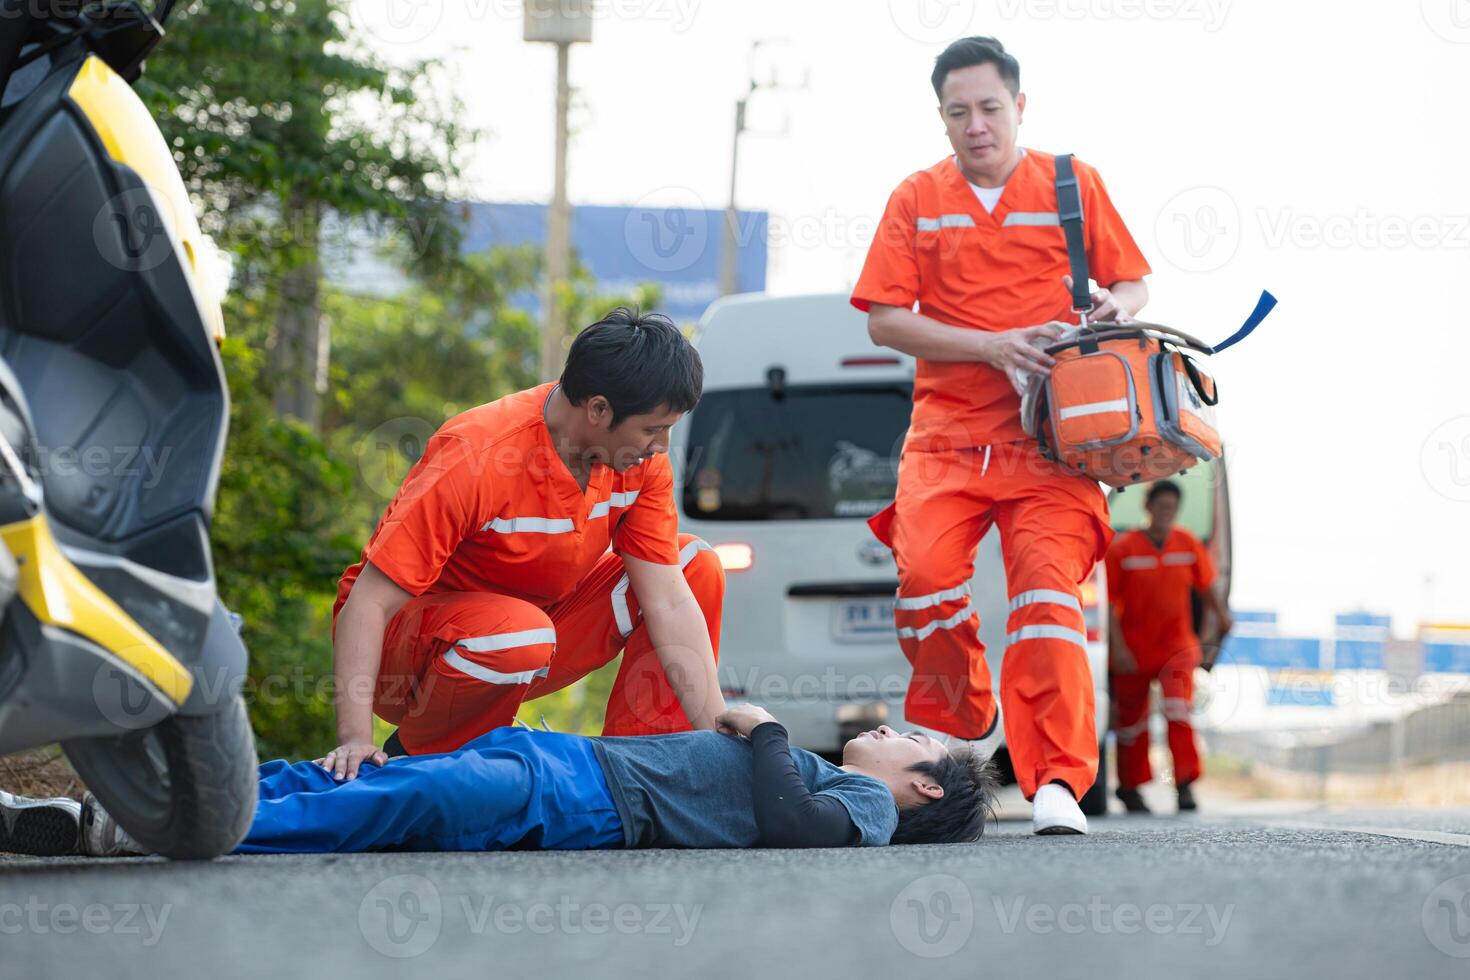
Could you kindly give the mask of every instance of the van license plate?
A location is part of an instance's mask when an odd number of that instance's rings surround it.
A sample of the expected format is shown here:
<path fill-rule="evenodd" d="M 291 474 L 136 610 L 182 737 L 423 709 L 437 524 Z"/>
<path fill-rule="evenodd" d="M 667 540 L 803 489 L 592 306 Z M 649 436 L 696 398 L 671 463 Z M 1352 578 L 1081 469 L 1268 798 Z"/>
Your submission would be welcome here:
<path fill-rule="evenodd" d="M 893 616 L 895 599 L 887 598 L 840 600 L 833 605 L 832 631 L 834 639 L 842 642 L 891 641 L 895 640 L 895 629 Z"/>

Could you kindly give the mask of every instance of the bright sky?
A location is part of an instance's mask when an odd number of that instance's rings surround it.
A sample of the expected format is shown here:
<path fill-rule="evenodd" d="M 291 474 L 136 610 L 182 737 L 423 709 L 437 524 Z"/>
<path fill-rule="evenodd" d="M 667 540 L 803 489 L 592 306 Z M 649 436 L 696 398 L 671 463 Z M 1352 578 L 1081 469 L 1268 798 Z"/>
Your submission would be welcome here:
<path fill-rule="evenodd" d="M 593 43 L 573 49 L 574 107 L 569 189 L 574 203 L 725 205 L 734 101 L 748 82 L 753 40 L 778 40 L 757 58 L 760 72 L 807 88 L 756 94 L 742 151 L 739 203 L 772 213 L 770 290 L 787 294 L 850 287 L 889 192 L 904 177 L 949 153 L 927 76 L 943 43 L 968 33 L 993 33 L 1019 58 L 1028 103 L 1021 144 L 1076 155 L 1100 168 L 1118 207 L 1154 268 L 1148 317 L 1218 341 L 1235 329 L 1265 287 L 1282 303 L 1253 339 L 1215 359 L 1231 465 L 1236 537 L 1235 606 L 1279 609 L 1288 629 L 1326 630 L 1333 612 L 1361 608 L 1391 613 L 1402 636 L 1423 620 L 1470 622 L 1470 363 L 1465 351 L 1470 288 L 1470 113 L 1470 0 L 776 0 L 599 0 Z M 484 200 L 546 200 L 552 187 L 554 48 L 521 42 L 520 0 L 385 0 L 352 0 L 379 50 L 394 56 L 443 55 L 453 63 L 473 122 L 490 132 L 477 153 L 469 193 Z"/>

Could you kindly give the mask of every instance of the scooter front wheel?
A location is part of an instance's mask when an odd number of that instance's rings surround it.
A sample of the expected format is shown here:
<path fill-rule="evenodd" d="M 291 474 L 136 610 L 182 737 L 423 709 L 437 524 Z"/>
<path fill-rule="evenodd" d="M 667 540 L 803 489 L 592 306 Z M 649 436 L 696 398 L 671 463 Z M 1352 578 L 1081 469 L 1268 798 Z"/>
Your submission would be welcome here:
<path fill-rule="evenodd" d="M 207 859 L 232 851 L 247 833 L 254 815 L 258 791 L 257 755 L 245 705 L 238 694 L 216 712 L 195 716 L 173 715 L 151 728 L 121 736 L 81 739 L 63 743 L 64 750 L 81 779 L 105 809 L 141 846 L 156 854 L 175 859 Z"/>

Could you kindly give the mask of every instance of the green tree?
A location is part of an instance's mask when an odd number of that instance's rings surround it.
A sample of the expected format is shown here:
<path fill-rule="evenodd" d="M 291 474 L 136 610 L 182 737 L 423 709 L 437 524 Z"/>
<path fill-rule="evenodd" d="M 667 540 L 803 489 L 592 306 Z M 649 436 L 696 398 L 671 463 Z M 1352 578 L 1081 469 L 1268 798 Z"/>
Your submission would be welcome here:
<path fill-rule="evenodd" d="M 169 40 L 153 59 L 139 89 L 166 133 L 190 190 L 204 206 L 204 230 L 236 256 L 238 284 L 270 308 L 269 381 L 275 408 L 318 429 L 329 342 L 321 310 L 322 249 L 327 239 L 357 218 L 368 222 L 374 237 L 392 242 L 402 263 L 416 270 L 429 270 L 458 258 L 460 219 L 448 199 L 475 134 L 461 125 L 462 109 L 438 62 L 390 65 L 368 52 L 349 34 L 344 0 L 197 0 L 172 23 Z"/>

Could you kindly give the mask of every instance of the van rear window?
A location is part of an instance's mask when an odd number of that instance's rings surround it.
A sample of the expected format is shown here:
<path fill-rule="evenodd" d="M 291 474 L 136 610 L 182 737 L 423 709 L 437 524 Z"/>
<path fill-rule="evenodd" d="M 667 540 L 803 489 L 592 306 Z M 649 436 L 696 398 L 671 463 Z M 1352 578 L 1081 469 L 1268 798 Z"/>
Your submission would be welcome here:
<path fill-rule="evenodd" d="M 695 519 L 736 521 L 868 518 L 892 501 L 896 489 L 898 460 L 911 409 L 911 385 L 890 383 L 859 385 L 792 385 L 777 393 L 763 387 L 706 392 L 690 418 L 685 460 L 684 512 Z"/>

